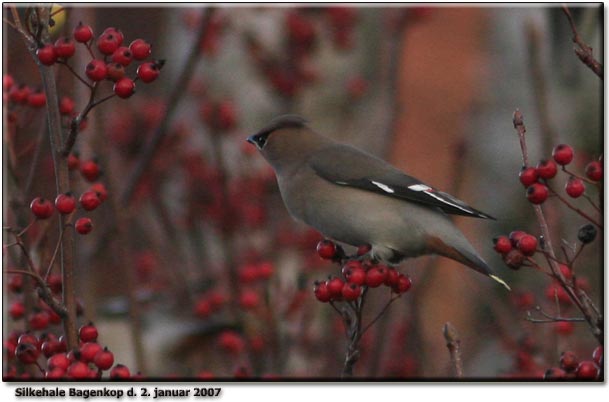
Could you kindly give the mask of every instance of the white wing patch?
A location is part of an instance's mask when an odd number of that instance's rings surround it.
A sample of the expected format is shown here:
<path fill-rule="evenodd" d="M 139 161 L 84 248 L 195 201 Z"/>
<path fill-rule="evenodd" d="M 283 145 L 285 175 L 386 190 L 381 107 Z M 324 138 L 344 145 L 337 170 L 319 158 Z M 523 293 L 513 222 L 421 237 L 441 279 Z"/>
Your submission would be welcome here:
<path fill-rule="evenodd" d="M 371 183 L 378 187 L 382 190 L 388 193 L 395 193 L 395 190 L 388 186 L 382 183 L 374 181 L 371 181 Z"/>
<path fill-rule="evenodd" d="M 444 203 L 452 206 L 470 214 L 473 212 L 471 210 L 460 205 L 452 202 L 448 200 L 444 197 L 434 194 L 432 188 L 426 185 L 422 184 L 416 184 L 408 187 L 410 189 L 414 191 L 423 192 L 428 195 Z"/>

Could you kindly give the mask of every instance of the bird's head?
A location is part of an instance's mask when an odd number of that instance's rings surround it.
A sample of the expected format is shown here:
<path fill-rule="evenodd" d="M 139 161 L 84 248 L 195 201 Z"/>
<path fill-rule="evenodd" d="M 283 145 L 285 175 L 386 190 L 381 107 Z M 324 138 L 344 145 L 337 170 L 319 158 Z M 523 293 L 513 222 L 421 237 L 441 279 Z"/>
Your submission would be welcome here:
<path fill-rule="evenodd" d="M 273 119 L 270 123 L 255 134 L 248 137 L 247 141 L 255 146 L 276 171 L 284 169 L 288 166 L 295 166 L 302 158 L 303 162 L 309 153 L 309 152 L 317 148 L 324 139 L 307 127 L 306 122 L 302 117 L 295 115 L 284 115 Z"/>

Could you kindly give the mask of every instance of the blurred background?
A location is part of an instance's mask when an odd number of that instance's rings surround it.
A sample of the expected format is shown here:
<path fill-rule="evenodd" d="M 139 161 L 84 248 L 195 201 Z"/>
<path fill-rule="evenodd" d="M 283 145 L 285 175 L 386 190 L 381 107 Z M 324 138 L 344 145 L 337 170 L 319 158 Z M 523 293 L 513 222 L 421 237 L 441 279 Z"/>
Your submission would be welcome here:
<path fill-rule="evenodd" d="M 139 37 L 152 44 L 152 58 L 166 61 L 157 80 L 149 84 L 138 82 L 136 92 L 130 99 L 112 99 L 93 109 L 74 147 L 81 161 L 96 160 L 110 200 L 88 215 L 95 225 L 92 234 L 76 237 L 78 295 L 83 307 L 80 321 L 96 323 L 101 342 L 114 352 L 115 360 L 148 377 L 219 378 L 229 377 L 332 378 L 340 376 L 346 342 L 340 316 L 312 295 L 313 282 L 339 273 L 339 267 L 320 259 L 314 248 L 322 236 L 291 220 L 281 202 L 272 171 L 245 138 L 282 113 L 302 114 L 317 131 L 380 156 L 416 177 L 498 218 L 494 221 L 459 218 L 454 219 L 480 253 L 513 288 L 509 293 L 489 279 L 447 259 L 427 257 L 407 261 L 398 268 L 413 279 L 413 289 L 401 297 L 364 336 L 355 376 L 381 378 L 450 378 L 450 359 L 441 327 L 448 321 L 459 331 L 466 378 L 540 378 L 546 369 L 557 364 L 561 352 L 568 348 L 583 356 L 592 353 L 596 343 L 585 323 L 566 325 L 530 323 L 525 317 L 538 305 L 547 311 L 556 311 L 549 278 L 533 269 L 510 270 L 493 250 L 493 237 L 519 230 L 540 234 L 533 210 L 517 177 L 523 162 L 512 116 L 517 108 L 524 114 L 531 164 L 550 157 L 555 144 L 568 143 L 576 150 L 571 170 L 582 173 L 585 165 L 603 153 L 603 83 L 574 55 L 569 24 L 560 7 L 319 7 L 234 6 L 226 7 L 69 7 L 55 19 L 54 38 L 70 34 L 79 21 L 92 26 L 96 36 L 110 26 L 122 30 L 126 44 Z M 13 140 L 19 156 L 11 169 L 4 168 L 3 222 L 10 225 L 35 196 L 55 197 L 55 180 L 47 141 L 37 153 L 31 145 L 45 126 L 44 112 L 15 109 L 17 123 Z M 33 88 L 41 85 L 37 68 L 18 33 L 4 23 L 2 72 Z M 576 270 L 593 302 L 603 306 L 602 239 L 596 239 L 579 258 Z M 552 198 L 543 205 L 556 244 L 573 245 L 584 219 Z M 571 9 L 581 37 L 602 61 L 603 8 L 581 4 Z M 89 100 L 89 90 L 63 67 L 56 67 L 60 96 L 70 96 L 79 112 Z M 36 224 L 27 233 L 34 258 L 44 260 L 58 239 L 53 229 L 38 237 Z M 12 318 L 8 309 L 24 295 L 3 291 L 4 338 L 28 325 L 27 317 Z M 371 293 L 365 321 L 373 319 L 389 297 L 379 289 Z M 80 44 L 69 65 L 81 73 L 92 56 Z M 70 174 L 77 195 L 92 185 L 75 170 Z M 18 253 L 9 249 L 3 256 L 4 267 L 20 265 Z M 578 314 L 567 302 L 559 313 L 568 316 Z M 26 181 L 32 182 L 20 200 L 18 188 Z M 584 198 L 573 201 L 573 205 L 590 210 Z M 569 176 L 555 178 L 559 191 Z M 591 187 L 588 193 L 597 200 L 599 190 Z M 51 324 L 49 331 L 61 332 L 61 326 Z"/>

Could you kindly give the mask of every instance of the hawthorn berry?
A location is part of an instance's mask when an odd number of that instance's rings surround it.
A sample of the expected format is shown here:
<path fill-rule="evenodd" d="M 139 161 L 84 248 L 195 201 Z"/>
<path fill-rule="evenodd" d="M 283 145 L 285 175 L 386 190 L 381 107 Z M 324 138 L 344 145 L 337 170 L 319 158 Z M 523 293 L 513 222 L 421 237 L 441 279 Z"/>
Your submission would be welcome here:
<path fill-rule="evenodd" d="M 60 37 L 55 43 L 55 52 L 57 57 L 67 59 L 74 55 L 75 51 L 75 44 L 72 38 L 68 37 Z"/>
<path fill-rule="evenodd" d="M 68 192 L 69 193 L 60 194 L 56 197 L 55 202 L 55 207 L 59 213 L 64 214 L 69 214 L 73 212 L 76 207 L 76 199 L 72 194 Z"/>
<path fill-rule="evenodd" d="M 507 266 L 512 269 L 517 270 L 520 268 L 525 260 L 525 256 L 519 249 L 513 249 L 504 255 L 503 254 L 503 259 Z"/>
<path fill-rule="evenodd" d="M 562 303 L 567 304 L 572 303 L 569 295 L 567 292 L 558 282 L 554 281 L 546 287 L 545 292 L 546 297 L 549 301 L 554 302 L 557 300 Z"/>
<path fill-rule="evenodd" d="M 66 353 L 56 353 L 49 357 L 47 361 L 47 366 L 50 371 L 56 368 L 59 368 L 63 370 L 67 370 L 71 362 Z"/>
<path fill-rule="evenodd" d="M 593 181 L 598 181 L 602 180 L 603 176 L 602 163 L 599 161 L 593 161 L 589 163 L 588 163 L 585 168 L 585 173 L 588 178 Z"/>
<path fill-rule="evenodd" d="M 124 36 L 122 32 L 118 29 L 114 27 L 107 27 L 102 33 L 102 35 L 106 35 L 111 34 L 115 37 L 119 44 L 119 46 L 122 45 L 122 44 L 124 40 Z"/>
<path fill-rule="evenodd" d="M 105 32 L 97 38 L 97 47 L 100 52 L 105 55 L 111 55 L 119 48 L 120 44 L 119 37 L 113 32 Z"/>
<path fill-rule="evenodd" d="M 573 275 L 573 274 L 570 267 L 567 265 L 563 264 L 559 264 L 559 270 L 560 270 L 563 277 L 568 281 L 572 279 Z"/>
<path fill-rule="evenodd" d="M 561 353 L 560 360 L 560 367 L 566 371 L 569 372 L 574 371 L 578 367 L 579 361 L 577 357 L 573 352 L 569 351 L 563 351 L 565 352 Z"/>
<path fill-rule="evenodd" d="M 74 28 L 73 32 L 73 36 L 76 41 L 81 43 L 85 43 L 87 42 L 93 38 L 93 31 L 91 27 L 87 25 L 83 25 L 82 22 L 78 22 L 80 23 Z"/>
<path fill-rule="evenodd" d="M 40 342 L 40 341 L 37 336 L 30 332 L 31 331 L 27 331 L 25 332 L 20 334 L 17 340 L 18 345 L 19 344 L 31 344 L 37 347 L 37 349 Z"/>
<path fill-rule="evenodd" d="M 323 259 L 331 260 L 335 258 L 337 254 L 337 246 L 333 241 L 325 239 L 320 241 L 317 245 L 316 249 L 319 256 Z"/>
<path fill-rule="evenodd" d="M 397 286 L 399 279 L 399 274 L 396 269 L 392 267 L 388 267 L 387 269 L 386 276 L 384 283 L 387 286 L 392 287 Z"/>
<path fill-rule="evenodd" d="M 57 56 L 55 51 L 55 47 L 51 44 L 47 44 L 37 49 L 36 54 L 41 64 L 48 66 L 52 65 L 56 62 Z"/>
<path fill-rule="evenodd" d="M 78 329 L 79 339 L 83 342 L 95 342 L 97 339 L 98 335 L 98 331 L 94 324 L 90 321 L 89 323 L 82 326 Z"/>
<path fill-rule="evenodd" d="M 342 295 L 342 289 L 344 285 L 344 281 L 341 279 L 337 277 L 333 277 L 326 281 L 326 286 L 329 292 L 332 299 L 340 298 Z"/>
<path fill-rule="evenodd" d="M 8 74 L 4 74 L 3 77 L 3 90 L 4 92 L 8 92 L 15 84 L 14 78 L 10 75 Z"/>
<path fill-rule="evenodd" d="M 328 302 L 333 298 L 327 285 L 326 282 L 316 282 L 314 286 L 314 294 L 317 299 L 318 300 L 322 302 Z M 341 291 L 342 293 L 342 288 Z"/>
<path fill-rule="evenodd" d="M 238 354 L 243 351 L 245 346 L 245 342 L 238 332 L 230 330 L 226 330 L 219 334 L 218 343 L 221 348 L 228 352 L 234 354 Z"/>
<path fill-rule="evenodd" d="M 537 246 L 538 242 L 536 237 L 529 234 L 526 234 L 518 239 L 517 245 L 518 249 L 526 256 L 530 256 L 536 253 Z"/>
<path fill-rule="evenodd" d="M 43 311 L 38 311 L 33 313 L 29 318 L 28 323 L 32 330 L 42 330 L 46 329 L 49 325 L 50 321 L 50 315 L 46 311 L 42 310 Z"/>
<path fill-rule="evenodd" d="M 586 224 L 579 228 L 578 233 L 578 240 L 585 244 L 591 243 L 596 237 L 597 233 L 597 229 L 591 224 Z"/>
<path fill-rule="evenodd" d="M 558 144 L 553 150 L 552 155 L 555 161 L 560 165 L 567 165 L 573 160 L 574 152 L 572 147 L 566 144 Z"/>
<path fill-rule="evenodd" d="M 125 67 L 129 65 L 132 61 L 133 56 L 129 48 L 124 46 L 120 46 L 122 47 L 117 48 L 112 55 L 112 61 L 121 65 Z"/>
<path fill-rule="evenodd" d="M 565 336 L 568 335 L 572 334 L 575 328 L 573 322 L 565 321 L 558 321 L 554 323 L 554 330 L 557 334 Z"/>
<path fill-rule="evenodd" d="M 15 293 L 19 293 L 23 290 L 23 286 L 24 282 L 22 274 L 15 274 L 10 276 L 10 278 L 8 282 L 8 287 L 10 291 Z"/>
<path fill-rule="evenodd" d="M 97 208 L 101 203 L 101 201 L 97 193 L 89 190 L 85 192 L 80 196 L 79 201 L 83 209 L 87 211 L 91 211 Z"/>
<path fill-rule="evenodd" d="M 366 272 L 365 285 L 371 288 L 377 287 L 383 284 L 385 280 L 386 275 L 386 271 L 384 267 L 372 267 Z"/>
<path fill-rule="evenodd" d="M 113 90 L 115 94 L 119 97 L 125 99 L 131 97 L 135 91 L 135 84 L 133 80 L 129 78 L 125 77 L 118 80 L 114 85 Z"/>
<path fill-rule="evenodd" d="M 87 364 L 79 360 L 74 360 L 67 369 L 66 372 L 67 377 L 71 379 L 84 379 L 88 378 L 89 374 L 89 368 Z"/>
<path fill-rule="evenodd" d="M 64 115 L 70 115 L 73 113 L 75 105 L 73 100 L 67 96 L 63 96 L 60 100 L 59 105 L 59 109 L 61 114 Z"/>
<path fill-rule="evenodd" d="M 537 182 L 538 178 L 538 176 L 537 169 L 532 167 L 523 167 L 519 174 L 519 179 L 521 183 L 526 187 L 524 188 L 528 187 Z"/>
<path fill-rule="evenodd" d="M 66 374 L 66 370 L 63 369 L 58 367 L 54 367 L 56 368 L 48 369 L 45 373 L 45 379 L 50 380 L 56 380 L 64 378 L 65 374 Z"/>
<path fill-rule="evenodd" d="M 28 105 L 32 107 L 37 108 L 44 107 L 46 104 L 46 97 L 45 93 L 41 91 L 36 91 L 38 92 L 32 92 L 28 94 L 27 101 Z"/>
<path fill-rule="evenodd" d="M 93 228 L 92 220 L 90 218 L 86 217 L 82 217 L 77 220 L 74 225 L 75 226 L 75 230 L 80 234 L 85 235 L 91 232 Z"/>
<path fill-rule="evenodd" d="M 151 45 L 142 39 L 136 39 L 129 44 L 129 49 L 130 49 L 135 60 L 143 60 L 147 58 L 151 53 Z"/>
<path fill-rule="evenodd" d="M 122 64 L 113 62 L 115 63 L 109 63 L 107 66 L 107 78 L 110 80 L 115 82 L 121 79 L 125 76 L 125 68 Z"/>
<path fill-rule="evenodd" d="M 599 372 L 599 367 L 592 361 L 587 360 L 579 363 L 576 369 L 576 377 L 581 379 L 592 380 L 597 379 Z"/>
<path fill-rule="evenodd" d="M 565 190 L 569 196 L 573 198 L 577 198 L 581 196 L 585 191 L 585 186 L 582 180 L 573 176 L 571 176 L 568 180 L 565 186 Z"/>
<path fill-rule="evenodd" d="M 46 219 L 50 217 L 53 213 L 53 206 L 50 200 L 45 199 L 41 197 L 37 197 L 30 203 L 30 208 L 32 212 L 36 217 L 38 219 Z"/>
<path fill-rule="evenodd" d="M 80 360 L 84 362 L 88 363 L 93 361 L 97 353 L 102 350 L 102 346 L 95 342 L 86 342 L 81 345 L 79 349 L 80 355 Z"/>
<path fill-rule="evenodd" d="M 543 203 L 547 198 L 549 193 L 548 188 L 543 184 L 539 183 L 535 183 L 528 187 L 526 191 L 527 199 L 532 203 L 537 205 Z"/>
<path fill-rule="evenodd" d="M 412 281 L 411 280 L 408 276 L 401 274 L 399 274 L 398 279 L 396 285 L 391 288 L 395 291 L 395 292 L 400 294 L 406 292 L 410 289 L 412 285 Z"/>
<path fill-rule="evenodd" d="M 100 201 L 104 202 L 107 198 L 108 195 L 107 190 L 104 184 L 100 182 L 99 182 L 92 184 L 89 189 L 89 191 L 92 191 L 96 193 L 100 200 Z"/>
<path fill-rule="evenodd" d="M 107 68 L 106 63 L 102 60 L 98 59 L 94 59 L 88 63 L 85 69 L 85 74 L 86 72 L 87 77 L 93 81 L 101 81 L 106 78 L 107 74 Z"/>
<path fill-rule="evenodd" d="M 32 364 L 36 362 L 40 354 L 40 352 L 36 345 L 29 343 L 21 343 L 20 341 L 15 349 L 15 356 L 24 364 Z"/>
<path fill-rule="evenodd" d="M 260 301 L 260 297 L 258 293 L 253 290 L 249 289 L 241 292 L 239 299 L 239 303 L 242 308 L 247 309 L 252 309 L 259 305 Z"/>
<path fill-rule="evenodd" d="M 360 286 L 364 284 L 366 280 L 366 272 L 358 261 L 353 260 L 345 264 L 342 269 L 342 273 L 345 278 L 347 282 L 355 284 L 360 285 Z"/>
<path fill-rule="evenodd" d="M 366 254 L 370 251 L 372 247 L 371 246 L 366 244 L 367 245 L 362 245 L 357 248 L 357 256 L 362 256 Z"/>
<path fill-rule="evenodd" d="M 539 178 L 546 179 L 550 179 L 555 176 L 557 172 L 557 168 L 556 163 L 552 160 L 541 160 L 538 164 L 536 168 L 537 172 Z"/>
<path fill-rule="evenodd" d="M 160 69 L 156 62 L 147 62 L 139 65 L 137 69 L 137 75 L 142 82 L 147 83 L 152 82 L 157 79 L 160 73 Z"/>
<path fill-rule="evenodd" d="M 25 306 L 23 302 L 21 301 L 15 301 L 10 305 L 9 310 L 9 314 L 13 320 L 17 320 L 23 317 L 25 313 Z"/>
<path fill-rule="evenodd" d="M 114 357 L 113 353 L 106 348 L 108 347 L 104 347 L 104 349 L 99 351 L 94 357 L 93 362 L 98 369 L 103 370 L 108 370 L 114 363 Z"/>
<path fill-rule="evenodd" d="M 354 283 L 345 283 L 342 290 L 342 295 L 345 301 L 352 301 L 357 299 L 360 295 L 362 290 L 360 286 L 358 284 Z"/>
<path fill-rule="evenodd" d="M 509 252 L 512 248 L 512 243 L 510 239 L 506 236 L 498 236 L 493 239 L 495 251 L 501 254 L 505 254 Z"/>
<path fill-rule="evenodd" d="M 100 168 L 97 162 L 93 160 L 89 160 L 84 162 L 80 164 L 80 169 L 81 173 L 87 181 L 92 182 L 98 179 L 100 172 Z"/>
<path fill-rule="evenodd" d="M 512 246 L 517 247 L 518 242 L 523 236 L 527 235 L 527 233 L 523 231 L 519 230 L 514 230 L 509 233 L 508 238 L 510 239 Z"/>
<path fill-rule="evenodd" d="M 17 103 L 26 103 L 27 101 L 28 96 L 32 90 L 26 85 L 23 84 L 18 86 L 13 86 L 9 92 L 9 98 L 12 102 Z"/>

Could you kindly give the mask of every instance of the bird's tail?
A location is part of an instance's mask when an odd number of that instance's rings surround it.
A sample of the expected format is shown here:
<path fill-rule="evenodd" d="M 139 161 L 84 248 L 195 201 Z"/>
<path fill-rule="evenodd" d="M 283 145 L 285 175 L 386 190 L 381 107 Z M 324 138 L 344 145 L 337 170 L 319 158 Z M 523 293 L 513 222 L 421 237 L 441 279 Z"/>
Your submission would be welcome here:
<path fill-rule="evenodd" d="M 483 259 L 473 251 L 466 249 L 471 247 L 465 247 L 457 248 L 453 246 L 449 246 L 440 239 L 436 238 L 428 239 L 428 245 L 431 245 L 434 252 L 459 262 L 489 277 L 504 286 L 507 290 L 511 291 L 510 287 L 506 282 L 496 275 L 495 275 L 493 271 Z"/>

